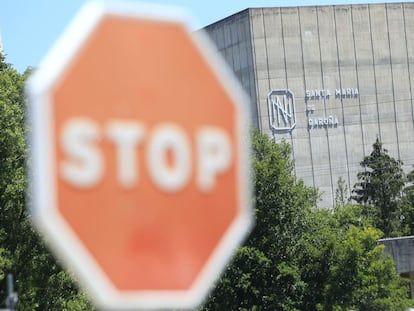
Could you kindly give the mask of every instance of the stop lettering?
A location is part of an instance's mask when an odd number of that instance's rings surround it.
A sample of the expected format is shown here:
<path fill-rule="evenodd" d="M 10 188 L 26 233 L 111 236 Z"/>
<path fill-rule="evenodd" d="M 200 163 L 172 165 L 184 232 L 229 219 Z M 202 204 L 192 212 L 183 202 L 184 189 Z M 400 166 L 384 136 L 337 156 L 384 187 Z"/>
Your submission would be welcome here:
<path fill-rule="evenodd" d="M 161 123 L 156 125 L 150 132 L 143 122 L 136 121 L 114 120 L 101 127 L 95 121 L 84 118 L 75 118 L 66 122 L 61 133 L 61 142 L 66 158 L 60 165 L 60 172 L 63 179 L 71 185 L 81 188 L 93 187 L 105 177 L 105 165 L 115 165 L 119 186 L 129 188 L 137 186 L 139 179 L 139 168 L 137 164 L 138 150 L 143 149 L 140 153 L 145 157 L 146 167 L 153 183 L 161 190 L 167 192 L 174 192 L 182 190 L 189 182 L 192 174 L 195 174 L 196 185 L 200 191 L 209 192 L 214 190 L 218 176 L 228 170 L 232 161 L 232 148 L 230 139 L 224 130 L 213 126 L 206 126 L 198 128 L 194 134 L 194 144 L 188 134 L 176 124 Z M 107 139 L 116 147 L 116 163 L 105 163 L 105 157 L 98 144 L 103 139 Z M 196 163 L 192 163 L 192 152 L 196 153 Z M 171 164 L 168 159 L 169 153 L 173 159 Z"/>

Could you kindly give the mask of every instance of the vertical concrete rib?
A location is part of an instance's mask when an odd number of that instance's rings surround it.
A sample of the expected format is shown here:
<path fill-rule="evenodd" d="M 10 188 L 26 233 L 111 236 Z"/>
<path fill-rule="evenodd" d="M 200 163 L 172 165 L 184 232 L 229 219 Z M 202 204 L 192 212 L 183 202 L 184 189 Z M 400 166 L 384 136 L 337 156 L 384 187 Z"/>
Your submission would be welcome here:
<path fill-rule="evenodd" d="M 347 168 L 347 183 L 350 190 L 351 188 L 351 181 L 349 165 L 349 159 L 348 152 L 349 154 L 347 138 L 346 132 L 345 121 L 344 105 L 342 97 L 340 98 L 341 108 L 341 112 L 342 118 L 341 122 L 342 124 L 345 147 L 345 153 Z M 342 90 L 341 68 L 339 58 L 339 52 L 338 37 L 337 28 L 338 30 L 337 24 L 336 11 L 334 6 L 333 10 L 333 14 L 334 20 L 336 47 L 337 57 L 337 62 L 339 78 L 339 85 Z"/>
<path fill-rule="evenodd" d="M 261 17 L 263 30 L 264 38 L 264 47 L 266 63 L 267 78 L 268 86 L 268 92 L 272 91 L 271 90 L 270 73 L 269 59 L 268 54 L 269 56 L 268 50 L 267 35 L 266 30 L 266 26 L 264 14 L 264 10 L 262 7 L 261 12 Z M 276 142 L 276 136 L 274 132 L 272 131 L 273 140 Z"/>
<path fill-rule="evenodd" d="M 279 7 L 278 9 L 280 18 L 281 34 L 283 50 L 283 58 L 284 62 L 285 78 L 286 88 L 289 89 L 288 74 L 286 55 L 286 51 L 285 40 L 283 22 L 283 16 L 281 13 L 281 8 Z M 292 148 L 292 157 L 294 162 L 296 163 L 295 148 L 294 149 L 293 136 L 292 131 L 290 131 L 290 141 Z M 296 166 L 295 164 L 294 169 L 295 176 L 297 176 L 297 171 Z"/>
<path fill-rule="evenodd" d="M 267 35 L 266 30 L 266 26 L 264 14 L 264 10 L 262 7 L 261 12 L 262 22 L 264 37 L 265 54 L 266 62 L 266 66 L 268 85 L 268 89 L 269 93 L 271 89 L 270 76 L 270 72 L 269 59 L 268 54 L 269 56 L 268 50 Z"/>
<path fill-rule="evenodd" d="M 255 84 L 256 103 L 258 117 L 257 118 L 258 123 L 258 127 L 261 133 L 265 132 L 264 131 L 262 123 L 262 114 L 259 95 L 258 78 L 257 62 L 256 47 L 254 41 L 254 33 L 253 24 L 252 20 L 251 15 L 254 9 L 249 9 L 249 23 L 250 39 L 252 48 L 253 68 L 255 79 L 254 78 Z"/>
<path fill-rule="evenodd" d="M 316 21 L 317 25 L 318 41 L 319 54 L 320 64 L 320 70 L 322 85 L 322 89 L 325 89 L 324 73 L 323 66 L 322 54 L 321 43 L 320 34 L 319 13 L 319 9 L 316 5 L 315 10 L 316 8 Z M 334 186 L 332 168 L 332 164 L 330 148 L 329 133 L 329 129 L 328 127 L 325 129 L 328 153 L 329 170 L 331 185 L 331 189 L 332 206 L 335 206 L 334 191 Z M 323 101 L 324 109 L 324 113 L 325 117 L 327 116 L 326 99 L 324 96 Z"/>
<path fill-rule="evenodd" d="M 249 86 L 249 90 L 251 105 L 255 105 L 256 121 L 257 127 L 260 128 L 259 124 L 260 114 L 259 115 L 260 109 L 257 104 L 257 94 L 255 74 L 256 70 L 255 71 L 254 54 L 254 47 L 252 35 L 251 23 L 251 19 L 250 15 L 251 9 L 247 9 L 247 25 L 248 35 L 246 41 L 248 44 L 250 49 L 246 52 L 250 61 L 248 61 L 247 67 L 249 68 L 248 72 Z M 252 113 L 253 117 L 255 115 Z M 253 92 L 253 94 L 250 93 Z"/>
<path fill-rule="evenodd" d="M 389 29 L 388 5 L 384 3 L 385 7 L 386 19 L 387 34 L 389 53 L 389 59 L 391 74 L 391 78 L 392 98 L 393 102 L 394 118 L 394 122 L 396 135 L 397 145 L 397 149 L 398 159 L 401 160 L 400 150 L 399 137 L 397 122 L 397 116 L 396 105 L 395 92 L 394 79 L 394 75 L 392 57 L 391 43 Z"/>
<path fill-rule="evenodd" d="M 297 12 L 298 16 L 299 27 L 300 35 L 300 39 L 301 59 L 302 64 L 303 80 L 303 84 L 306 91 L 307 87 L 306 81 L 305 64 L 304 55 L 302 27 L 301 20 L 300 7 L 296 7 Z M 313 156 L 312 143 L 310 130 L 309 126 L 307 129 L 309 146 L 310 154 L 310 158 L 312 174 L 312 179 L 313 185 L 311 186 L 315 187 L 316 184 L 315 179 L 315 173 Z"/>
<path fill-rule="evenodd" d="M 407 31 L 406 18 L 405 5 L 404 3 L 402 4 L 403 16 L 404 33 L 405 41 L 405 46 L 406 58 L 407 64 L 406 62 L 408 72 L 409 92 L 409 98 L 411 102 L 411 117 L 414 126 L 414 107 L 412 91 L 411 74 L 410 75 L 411 71 L 409 57 L 408 43 L 407 45 L 408 39 Z M 414 127 L 413 125 L 413 130 L 414 128 Z"/>
<path fill-rule="evenodd" d="M 358 71 L 359 73 L 357 51 L 355 36 L 354 25 L 354 21 L 353 10 L 354 6 L 351 5 L 351 20 L 352 34 L 354 45 L 354 54 L 355 64 L 356 80 L 358 88 L 359 90 L 359 78 Z M 363 155 L 366 156 L 364 130 L 362 118 L 362 113 L 361 100 L 359 95 L 357 100 L 359 108 L 359 117 L 361 132 L 362 143 Z"/>
<path fill-rule="evenodd" d="M 374 89 L 376 104 L 377 110 L 377 114 L 378 132 L 378 137 L 381 142 L 382 140 L 381 134 L 381 130 L 380 115 L 379 110 L 378 93 L 377 84 L 376 63 L 373 41 L 372 28 L 371 10 L 371 6 L 372 5 L 368 4 L 368 12 L 370 33 L 371 45 L 371 50 L 373 62 L 374 83 Z"/>

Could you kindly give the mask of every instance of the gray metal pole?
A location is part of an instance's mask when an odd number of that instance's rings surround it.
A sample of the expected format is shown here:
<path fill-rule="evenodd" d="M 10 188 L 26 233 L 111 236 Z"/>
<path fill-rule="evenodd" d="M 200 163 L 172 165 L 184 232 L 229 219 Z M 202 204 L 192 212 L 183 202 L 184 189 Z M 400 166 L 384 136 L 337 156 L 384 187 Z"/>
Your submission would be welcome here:
<path fill-rule="evenodd" d="M 17 303 L 18 299 L 18 295 L 17 294 L 14 290 L 14 285 L 13 276 L 12 274 L 8 274 L 7 277 L 7 294 L 8 294 L 5 302 L 6 306 L 8 309 L 6 310 L 12 311 L 16 311 L 15 307 Z"/>

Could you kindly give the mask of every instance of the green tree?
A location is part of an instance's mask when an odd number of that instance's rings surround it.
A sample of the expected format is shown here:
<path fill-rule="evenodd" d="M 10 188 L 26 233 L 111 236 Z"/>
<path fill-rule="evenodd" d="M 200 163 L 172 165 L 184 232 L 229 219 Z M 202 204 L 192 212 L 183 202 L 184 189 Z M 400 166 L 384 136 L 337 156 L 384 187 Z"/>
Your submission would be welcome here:
<path fill-rule="evenodd" d="M 396 273 L 393 260 L 384 256 L 383 248 L 376 243 L 382 233 L 372 227 L 372 219 L 363 217 L 363 207 L 359 205 L 347 205 L 330 210 L 319 210 L 314 208 L 317 197 L 316 191 L 303 185 L 292 175 L 293 163 L 290 157 L 290 148 L 287 143 L 275 144 L 266 136 L 253 131 L 253 166 L 256 201 L 255 213 L 256 225 L 249 238 L 237 253 L 201 310 L 301 310 L 305 311 L 368 310 L 378 310 L 387 311 L 402 310 L 413 303 L 408 297 L 408 283 Z"/>
<path fill-rule="evenodd" d="M 401 218 L 403 225 L 404 230 L 403 231 L 404 235 L 414 235 L 414 171 L 407 174 L 407 183 L 403 191 L 404 195 L 402 201 L 402 208 L 401 206 L 402 213 Z"/>
<path fill-rule="evenodd" d="M 349 198 L 348 187 L 345 181 L 342 177 L 339 177 L 338 181 L 337 182 L 337 187 L 335 193 L 335 205 L 338 207 L 344 207 L 349 202 Z"/>
<path fill-rule="evenodd" d="M 330 275 L 324 287 L 324 293 L 323 310 L 364 310 L 368 311 L 385 310 L 405 310 L 408 306 L 412 305 L 412 301 L 408 297 L 408 280 L 403 279 L 396 273 L 394 261 L 388 257 L 384 257 L 383 246 L 376 243 L 381 236 L 381 232 L 371 227 L 359 228 L 351 226 L 337 245 L 336 250 L 336 254 L 330 268 Z"/>
<path fill-rule="evenodd" d="M 365 169 L 357 174 L 358 182 L 356 183 L 352 192 L 352 199 L 365 206 L 365 215 L 375 220 L 375 227 L 379 228 L 387 237 L 400 235 L 402 230 L 401 223 L 401 204 L 402 191 L 405 184 L 405 176 L 401 167 L 402 162 L 393 158 L 389 155 L 387 150 L 382 147 L 382 143 L 377 139 L 373 146 L 373 150 L 370 155 L 365 157 L 360 164 Z"/>
<path fill-rule="evenodd" d="M 300 268 L 301 280 L 306 284 L 301 307 L 300 309 L 304 311 L 316 310 L 316 306 L 324 300 L 323 289 L 330 274 L 330 267 L 335 250 L 336 244 L 336 235 L 332 229 L 334 225 L 330 210 L 315 210 L 307 217 L 305 225 L 306 231 L 299 240 L 296 247 L 297 251 L 297 264 Z"/>
<path fill-rule="evenodd" d="M 256 129 L 252 135 L 253 170 L 254 176 L 255 211 L 256 224 L 248 240 L 235 256 L 234 260 L 218 283 L 205 305 L 203 310 L 299 310 L 303 296 L 304 284 L 300 279 L 299 269 L 295 262 L 296 252 L 295 243 L 302 236 L 304 228 L 303 224 L 312 207 L 316 204 L 317 194 L 315 190 L 307 187 L 293 176 L 293 164 L 290 146 L 287 142 L 276 144 L 270 140 L 268 136 L 260 134 Z"/>
<path fill-rule="evenodd" d="M 301 310 L 341 311 L 356 310 L 403 310 L 414 303 L 408 297 L 408 281 L 397 274 L 394 261 L 383 254 L 383 246 L 378 245 L 377 241 L 381 236 L 382 232 L 372 227 L 369 219 L 361 217 L 363 212 L 362 207 L 357 205 L 347 205 L 346 207 L 333 210 L 315 210 L 309 217 L 306 225 L 308 229 L 299 242 L 298 252 L 301 280 L 306 284 L 303 302 Z"/>
<path fill-rule="evenodd" d="M 26 140 L 28 129 L 25 122 L 25 111 L 24 84 L 29 72 L 22 75 L 5 62 L 4 57 L 0 57 L 0 213 L 0 281 L 2 280 L 0 288 L 0 300 L 6 297 L 4 276 L 8 273 L 13 273 L 16 281 L 16 289 L 19 295 L 18 310 L 92 310 L 92 307 L 81 292 L 76 288 L 70 275 L 63 271 L 57 262 L 46 249 L 31 225 L 30 218 L 27 212 L 26 195 L 27 180 L 25 166 L 29 161 Z"/>

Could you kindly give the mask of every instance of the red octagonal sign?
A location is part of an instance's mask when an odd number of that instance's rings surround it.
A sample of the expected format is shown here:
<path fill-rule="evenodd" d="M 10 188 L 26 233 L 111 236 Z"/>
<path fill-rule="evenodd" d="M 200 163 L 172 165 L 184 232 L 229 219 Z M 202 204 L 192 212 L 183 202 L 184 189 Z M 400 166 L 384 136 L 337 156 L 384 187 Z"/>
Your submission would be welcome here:
<path fill-rule="evenodd" d="M 251 223 L 248 154 L 247 116 L 240 90 L 223 68 L 224 64 L 215 58 L 205 38 L 191 32 L 186 23 L 166 9 L 117 3 L 113 6 L 93 2 L 83 9 L 29 81 L 28 89 L 32 127 L 32 162 L 31 182 L 33 202 L 32 214 L 34 219 L 62 260 L 73 269 L 99 306 L 112 309 L 192 307 L 200 303 L 217 275 L 224 267 L 235 249 L 247 232 Z"/>

